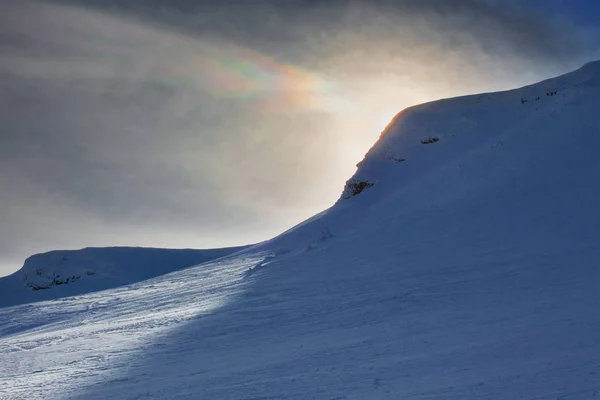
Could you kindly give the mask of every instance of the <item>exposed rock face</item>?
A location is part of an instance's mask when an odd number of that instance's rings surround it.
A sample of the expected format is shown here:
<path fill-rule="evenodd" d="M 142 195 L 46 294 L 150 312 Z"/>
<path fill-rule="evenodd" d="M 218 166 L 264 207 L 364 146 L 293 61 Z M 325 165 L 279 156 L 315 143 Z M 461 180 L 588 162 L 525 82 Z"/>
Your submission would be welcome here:
<path fill-rule="evenodd" d="M 429 137 L 420 141 L 422 142 L 420 143 L 425 144 L 430 144 L 438 142 L 440 139 L 436 137 Z"/>
<path fill-rule="evenodd" d="M 358 195 L 366 189 L 372 187 L 374 183 L 367 181 L 363 181 L 350 180 L 346 184 L 344 191 L 343 198 L 349 198 Z"/>
<path fill-rule="evenodd" d="M 64 284 L 68 284 L 79 280 L 82 276 L 75 275 L 63 277 L 59 274 L 47 271 L 40 268 L 36 268 L 36 277 L 31 277 L 26 273 L 24 274 L 23 279 L 25 285 L 33 290 L 42 290 L 51 288 L 55 286 L 59 286 Z M 92 275 L 95 273 L 89 270 L 88 275 Z"/>

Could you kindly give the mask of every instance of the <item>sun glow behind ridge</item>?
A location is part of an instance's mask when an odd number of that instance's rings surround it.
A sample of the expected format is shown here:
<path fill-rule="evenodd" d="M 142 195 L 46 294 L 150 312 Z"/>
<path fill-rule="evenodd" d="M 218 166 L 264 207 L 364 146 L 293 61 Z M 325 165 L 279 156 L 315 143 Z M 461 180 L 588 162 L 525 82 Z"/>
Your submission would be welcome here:
<path fill-rule="evenodd" d="M 400 110 L 394 110 L 386 110 L 380 113 L 379 116 L 378 127 L 380 132 L 382 132 L 386 130 L 389 126 L 394 118 Z"/>

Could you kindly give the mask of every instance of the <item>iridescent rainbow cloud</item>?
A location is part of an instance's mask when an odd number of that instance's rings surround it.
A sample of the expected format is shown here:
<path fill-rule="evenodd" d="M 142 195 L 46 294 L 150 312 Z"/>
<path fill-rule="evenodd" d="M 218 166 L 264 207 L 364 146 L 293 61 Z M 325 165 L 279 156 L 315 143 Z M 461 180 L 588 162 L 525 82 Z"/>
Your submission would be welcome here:
<path fill-rule="evenodd" d="M 29 35 L 40 31 L 40 25 L 45 35 L 44 41 L 74 51 L 75 57 L 37 58 L 27 72 L 46 77 L 53 77 L 93 79 L 116 78 L 135 81 L 141 80 L 164 84 L 178 88 L 194 88 L 208 93 L 215 98 L 248 101 L 264 102 L 275 108 L 293 108 L 332 111 L 340 96 L 336 96 L 334 85 L 330 80 L 311 72 L 233 43 L 218 39 L 197 38 L 130 19 L 80 7 L 42 3 L 29 3 L 33 16 L 29 12 L 29 24 L 37 26 L 38 30 L 30 30 L 26 23 L 22 29 Z"/>

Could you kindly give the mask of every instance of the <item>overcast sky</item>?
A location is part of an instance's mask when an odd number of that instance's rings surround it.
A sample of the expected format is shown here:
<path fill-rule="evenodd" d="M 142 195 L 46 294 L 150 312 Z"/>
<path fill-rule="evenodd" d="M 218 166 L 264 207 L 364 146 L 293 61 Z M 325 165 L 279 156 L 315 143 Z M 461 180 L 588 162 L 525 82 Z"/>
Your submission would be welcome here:
<path fill-rule="evenodd" d="M 244 244 L 267 239 L 333 204 L 356 166 L 392 115 L 410 105 L 449 96 L 512 88 L 573 69 L 598 56 L 600 12 L 596 1 L 493 1 L 489 0 L 317 1 L 312 0 L 248 1 L 136 0 L 0 1 L 0 276 L 17 270 L 28 255 L 46 250 L 92 246 L 127 245 L 206 248 Z"/>

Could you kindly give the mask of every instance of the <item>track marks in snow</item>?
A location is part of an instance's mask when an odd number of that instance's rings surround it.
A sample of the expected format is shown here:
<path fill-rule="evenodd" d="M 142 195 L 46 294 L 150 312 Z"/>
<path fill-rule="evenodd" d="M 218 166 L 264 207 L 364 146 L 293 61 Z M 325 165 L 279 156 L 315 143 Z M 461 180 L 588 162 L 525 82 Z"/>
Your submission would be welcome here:
<path fill-rule="evenodd" d="M 217 262 L 209 263 L 122 288 L 59 300 L 0 309 L 0 316 L 2 337 L 0 343 L 0 393 L 10 393 L 11 398 L 45 398 L 51 393 L 63 393 L 65 398 L 75 395 L 79 389 L 90 385 L 118 380 L 118 376 L 127 370 L 130 360 L 136 357 L 149 346 L 153 346 L 154 339 L 190 321 L 206 317 L 226 304 L 242 290 L 244 273 L 249 267 L 259 264 L 266 256 L 260 254 L 246 257 L 230 258 Z"/>

